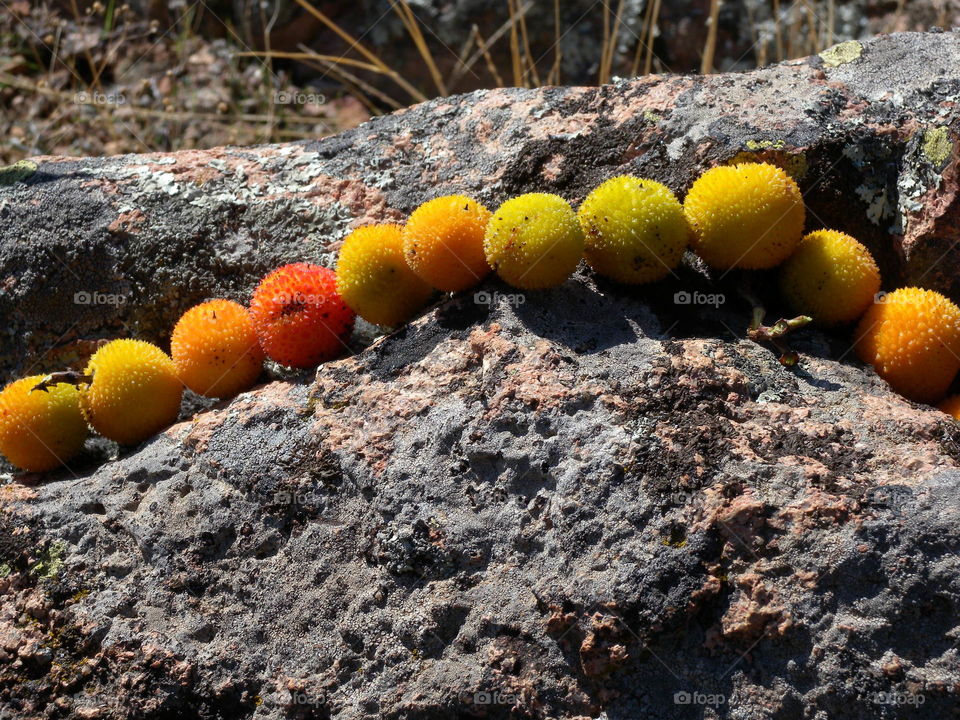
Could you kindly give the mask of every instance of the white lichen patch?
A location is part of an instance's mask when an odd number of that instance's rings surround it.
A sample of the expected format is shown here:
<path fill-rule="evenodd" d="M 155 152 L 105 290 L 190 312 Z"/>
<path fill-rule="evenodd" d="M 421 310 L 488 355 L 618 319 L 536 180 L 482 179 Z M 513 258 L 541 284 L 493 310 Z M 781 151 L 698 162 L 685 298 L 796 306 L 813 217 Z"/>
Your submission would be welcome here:
<path fill-rule="evenodd" d="M 117 186 L 123 196 L 117 205 L 120 213 L 141 209 L 145 200 L 159 196 L 177 197 L 198 208 L 238 205 L 245 206 L 271 202 L 280 197 L 289 197 L 294 205 L 293 212 L 311 213 L 317 204 L 310 198 L 323 188 L 314 182 L 321 173 L 319 153 L 307 152 L 297 146 L 286 146 L 269 155 L 261 155 L 240 151 L 230 153 L 237 161 L 222 157 L 208 159 L 206 166 L 215 172 L 215 177 L 201 186 L 191 178 L 183 178 L 175 172 L 157 170 L 157 166 L 176 164 L 175 158 L 152 159 L 149 164 L 105 168 L 99 172 Z"/>
<path fill-rule="evenodd" d="M 856 195 L 866 206 L 866 216 L 872 224 L 879 226 L 884 222 L 897 219 L 897 199 L 890 196 L 888 179 L 873 170 L 874 165 L 884 167 L 884 162 L 875 163 L 873 158 L 868 157 L 863 147 L 859 145 L 850 145 L 844 148 L 843 153 L 854 165 L 858 169 L 864 173 L 864 180 L 855 190 Z"/>
<path fill-rule="evenodd" d="M 711 123 L 709 119 L 695 123 L 684 136 L 679 137 L 667 145 L 667 152 L 670 159 L 675 161 L 680 159 L 688 148 L 694 148 L 701 141 L 711 136 L 710 127 Z"/>
<path fill-rule="evenodd" d="M 898 179 L 898 189 L 899 201 L 898 208 L 900 216 L 896 227 L 902 231 L 904 226 L 904 215 L 922 210 L 923 205 L 919 200 L 924 194 L 927 188 L 914 173 L 905 172 Z"/>
<path fill-rule="evenodd" d="M 856 188 L 856 195 L 867 205 L 866 214 L 871 223 L 879 226 L 884 219 L 889 219 L 895 216 L 893 205 L 884 188 L 862 184 Z"/>
<path fill-rule="evenodd" d="M 674 161 L 678 160 L 682 157 L 687 141 L 687 139 L 683 137 L 679 137 L 669 143 L 667 149 L 668 157 Z"/>

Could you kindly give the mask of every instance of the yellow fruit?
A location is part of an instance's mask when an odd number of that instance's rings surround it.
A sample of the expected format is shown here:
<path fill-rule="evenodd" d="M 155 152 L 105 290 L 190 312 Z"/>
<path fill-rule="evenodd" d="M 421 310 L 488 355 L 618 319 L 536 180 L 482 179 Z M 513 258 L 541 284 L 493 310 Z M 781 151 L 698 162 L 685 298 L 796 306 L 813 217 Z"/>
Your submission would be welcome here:
<path fill-rule="evenodd" d="M 950 415 L 956 419 L 960 420 L 960 395 L 952 395 L 940 402 L 937 407 L 942 411 Z"/>
<path fill-rule="evenodd" d="M 404 254 L 411 269 L 425 282 L 437 289 L 448 292 L 458 292 L 474 286 L 490 272 L 483 250 L 484 232 L 491 213 L 482 205 L 466 196 L 451 195 L 437 198 L 423 204 L 412 213 L 402 231 Z"/>
<path fill-rule="evenodd" d="M 588 262 L 597 273 L 627 284 L 647 283 L 661 279 L 678 265 L 689 242 L 689 228 L 682 205 L 667 187 L 655 181 L 628 176 L 621 176 L 606 181 L 591 192 L 580 207 L 578 218 L 586 238 L 585 256 Z"/>
<path fill-rule="evenodd" d="M 261 373 L 264 357 L 250 315 L 244 306 L 230 300 L 216 299 L 194 306 L 183 314 L 174 329 L 171 338 L 171 355 L 181 381 L 194 392 L 208 397 L 221 398 L 231 397 L 249 388 Z"/>
<path fill-rule="evenodd" d="M 558 286 L 564 282 L 575 269 L 584 253 L 584 237 L 576 215 L 568 203 L 556 194 L 530 193 L 509 200 L 502 204 L 488 223 L 485 235 L 484 248 L 487 261 L 503 280 L 515 287 L 523 289 L 540 289 Z"/>
<path fill-rule="evenodd" d="M 804 237 L 797 249 L 782 267 L 780 278 L 781 289 L 790 304 L 797 313 L 812 316 L 816 322 L 828 325 L 851 322 L 859 318 L 869 307 L 880 288 L 880 275 L 877 265 L 868 249 L 851 236 L 832 230 L 818 230 Z"/>
<path fill-rule="evenodd" d="M 766 163 L 747 163 L 728 166 L 720 166 L 707 171 L 694 183 L 683 205 L 692 230 L 692 249 L 710 266 L 720 269 L 740 268 L 759 269 L 774 267 L 789 257 L 799 242 L 803 232 L 805 213 L 802 196 L 794 180 L 782 169 Z"/>
<path fill-rule="evenodd" d="M 855 341 L 856 352 L 862 360 L 873 365 L 879 375 L 889 382 L 893 389 L 908 398 L 918 401 L 932 403 L 943 397 L 960 368 L 960 308 L 941 294 L 933 291 L 912 287 L 897 290 L 888 294 L 868 309 L 861 320 L 856 332 Z"/>
<path fill-rule="evenodd" d="M 13 382 L 0 393 L 0 452 L 14 465 L 23 470 L 34 472 L 44 472 L 60 466 L 71 459 L 83 446 L 89 430 L 79 407 L 79 393 L 76 386 L 62 383 L 50 386 L 47 391 L 33 389 L 43 381 L 44 376 L 36 375 Z"/>
<path fill-rule="evenodd" d="M 394 326 L 407 320 L 424 305 L 432 293 L 432 288 L 412 271 L 404 258 L 401 226 L 393 224 L 381 224 L 356 228 L 343 242 L 336 269 L 337 291 L 345 303 L 355 312 L 369 322 L 377 325 Z"/>
<path fill-rule="evenodd" d="M 92 381 L 81 393 L 81 406 L 89 422 L 101 435 L 122 444 L 135 444 L 146 439 L 174 422 L 178 417 L 183 387 L 173 362 L 159 347 L 140 340 L 121 339 L 112 341 L 102 347 L 90 358 L 85 373 L 92 377 Z"/>

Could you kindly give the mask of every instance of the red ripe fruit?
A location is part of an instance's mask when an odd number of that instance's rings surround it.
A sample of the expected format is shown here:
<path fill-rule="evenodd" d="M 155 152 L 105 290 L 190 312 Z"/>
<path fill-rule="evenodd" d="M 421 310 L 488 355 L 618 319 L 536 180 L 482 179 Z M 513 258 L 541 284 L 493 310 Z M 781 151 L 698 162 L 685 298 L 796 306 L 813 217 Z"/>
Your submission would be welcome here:
<path fill-rule="evenodd" d="M 342 354 L 347 348 L 346 343 L 354 324 L 355 314 L 342 300 L 336 289 L 336 276 L 332 270 L 308 263 L 295 263 L 278 268 L 264 277 L 254 293 L 249 309 L 260 343 L 266 355 L 281 365 L 293 368 L 311 367 Z"/>

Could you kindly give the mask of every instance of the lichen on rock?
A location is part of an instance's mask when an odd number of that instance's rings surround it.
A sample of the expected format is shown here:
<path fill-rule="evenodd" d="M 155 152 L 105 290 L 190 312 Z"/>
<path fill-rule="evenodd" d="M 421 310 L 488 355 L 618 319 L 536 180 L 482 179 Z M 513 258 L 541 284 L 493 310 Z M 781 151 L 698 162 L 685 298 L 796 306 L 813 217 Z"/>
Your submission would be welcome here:
<path fill-rule="evenodd" d="M 37 169 L 37 164 L 30 160 L 22 160 L 11 165 L 0 168 L 0 186 L 7 185 L 11 185 L 25 180 L 31 176 Z"/>
<path fill-rule="evenodd" d="M 941 168 L 953 152 L 953 144 L 949 137 L 948 128 L 941 126 L 926 130 L 924 134 L 923 147 L 924 153 L 929 161 L 937 168 Z"/>
<path fill-rule="evenodd" d="M 851 40 L 833 46 L 821 52 L 819 56 L 822 60 L 825 66 L 832 68 L 852 62 L 860 58 L 863 53 L 863 45 L 859 42 L 855 40 Z"/>

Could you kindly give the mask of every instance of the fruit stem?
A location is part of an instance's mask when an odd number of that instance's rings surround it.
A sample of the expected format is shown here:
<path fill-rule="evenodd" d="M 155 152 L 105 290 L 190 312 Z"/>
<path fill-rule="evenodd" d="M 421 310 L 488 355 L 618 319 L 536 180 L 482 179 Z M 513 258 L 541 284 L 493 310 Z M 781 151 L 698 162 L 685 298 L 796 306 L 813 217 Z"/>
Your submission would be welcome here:
<path fill-rule="evenodd" d="M 754 277 L 745 273 L 740 278 L 737 286 L 739 293 L 752 307 L 751 321 L 746 333 L 750 339 L 759 344 L 768 343 L 774 346 L 780 353 L 779 362 L 786 367 L 794 367 L 799 361 L 799 354 L 795 351 L 789 349 L 781 340 L 791 332 L 801 328 L 812 322 L 812 318 L 808 316 L 800 316 L 790 319 L 782 318 L 771 326 L 763 325 L 766 311 L 753 289 Z"/>
<path fill-rule="evenodd" d="M 795 351 L 789 349 L 780 341 L 791 332 L 801 328 L 812 322 L 812 318 L 808 316 L 800 316 L 790 319 L 782 318 L 769 327 L 762 325 L 765 311 L 762 307 L 755 306 L 753 310 L 753 317 L 747 332 L 748 337 L 756 343 L 771 343 L 781 354 L 779 360 L 781 364 L 787 367 L 794 367 L 799 361 L 799 354 Z"/>
<path fill-rule="evenodd" d="M 32 391 L 40 390 L 45 392 L 49 392 L 49 388 L 59 384 L 71 384 L 75 386 L 82 384 L 88 384 L 92 382 L 94 376 L 85 374 L 75 371 L 62 371 L 49 374 L 44 377 L 41 382 L 33 387 Z"/>

